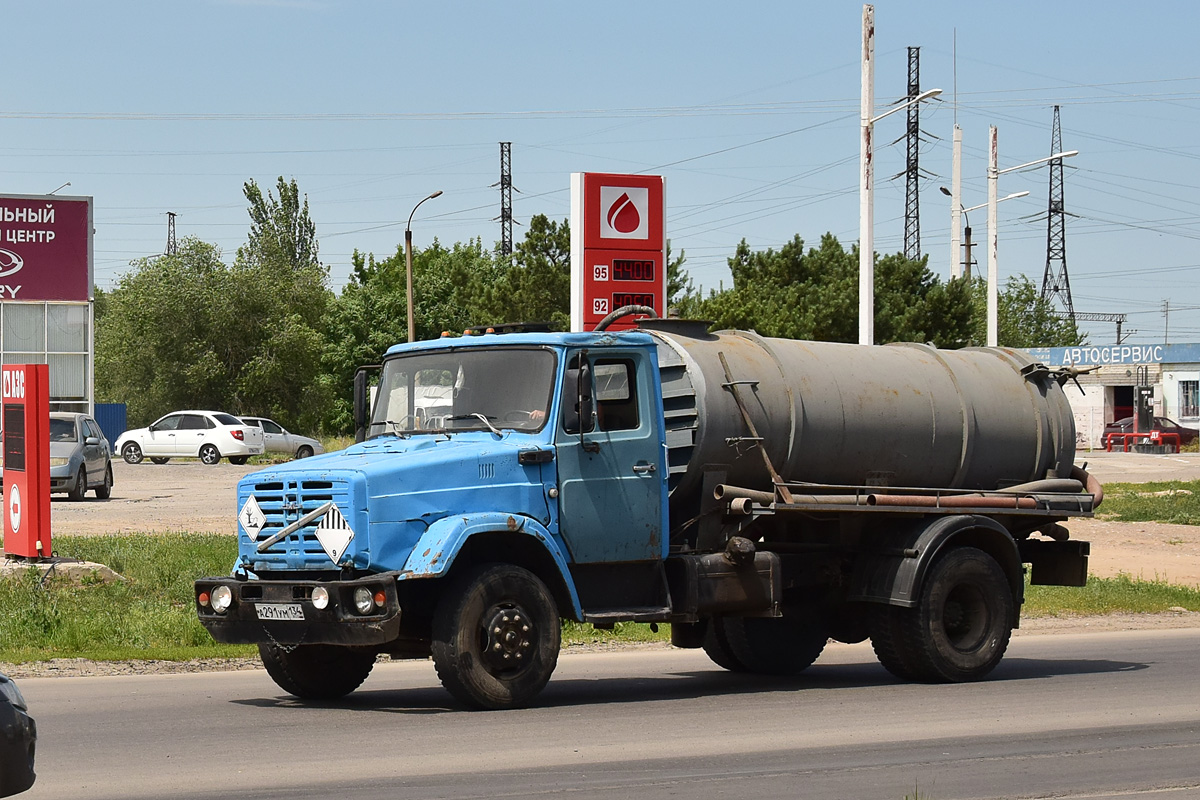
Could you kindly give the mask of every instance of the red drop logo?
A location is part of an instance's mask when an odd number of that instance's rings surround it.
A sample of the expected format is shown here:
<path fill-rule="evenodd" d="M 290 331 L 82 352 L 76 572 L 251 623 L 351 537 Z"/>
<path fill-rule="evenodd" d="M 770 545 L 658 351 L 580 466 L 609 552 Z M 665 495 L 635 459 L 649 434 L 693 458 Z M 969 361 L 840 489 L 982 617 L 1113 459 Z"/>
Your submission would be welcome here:
<path fill-rule="evenodd" d="M 626 192 L 622 194 L 610 208 L 606 218 L 609 226 L 618 233 L 629 234 L 635 232 L 641 224 L 640 216 L 635 205 Z"/>

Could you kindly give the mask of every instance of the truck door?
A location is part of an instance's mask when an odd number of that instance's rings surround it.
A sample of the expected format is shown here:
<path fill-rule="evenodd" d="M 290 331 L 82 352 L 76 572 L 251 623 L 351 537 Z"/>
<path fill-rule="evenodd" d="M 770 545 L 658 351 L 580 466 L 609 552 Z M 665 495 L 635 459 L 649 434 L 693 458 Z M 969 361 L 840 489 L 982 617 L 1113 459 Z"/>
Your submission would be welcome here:
<path fill-rule="evenodd" d="M 602 356 L 588 356 L 585 350 L 569 359 L 556 435 L 559 487 L 560 530 L 575 563 L 624 562 L 664 559 L 664 505 L 666 469 L 650 359 L 643 351 L 617 353 L 606 350 Z M 580 390 L 579 369 L 581 358 L 588 368 L 584 372 L 584 395 L 590 394 L 594 413 L 570 413 L 577 408 Z"/>

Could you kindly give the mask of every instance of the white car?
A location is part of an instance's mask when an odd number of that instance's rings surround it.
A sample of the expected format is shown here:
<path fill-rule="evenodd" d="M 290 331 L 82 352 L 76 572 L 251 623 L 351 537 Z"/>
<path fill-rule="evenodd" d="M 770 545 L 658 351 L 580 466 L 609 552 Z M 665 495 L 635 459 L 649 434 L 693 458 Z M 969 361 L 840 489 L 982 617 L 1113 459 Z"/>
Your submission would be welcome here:
<path fill-rule="evenodd" d="M 185 410 L 168 414 L 147 427 L 126 431 L 116 441 L 115 448 L 129 464 L 138 464 L 146 457 L 156 464 L 164 464 L 172 457 L 199 457 L 204 464 L 217 464 L 224 456 L 233 464 L 245 464 L 249 456 L 264 453 L 263 429 L 247 424 L 227 413 L 197 410 Z"/>
<path fill-rule="evenodd" d="M 323 453 L 323 447 L 319 441 L 313 438 L 291 433 L 272 420 L 259 417 L 241 417 L 242 422 L 262 429 L 265 449 L 266 453 L 280 453 L 299 458 L 304 458 Z"/>

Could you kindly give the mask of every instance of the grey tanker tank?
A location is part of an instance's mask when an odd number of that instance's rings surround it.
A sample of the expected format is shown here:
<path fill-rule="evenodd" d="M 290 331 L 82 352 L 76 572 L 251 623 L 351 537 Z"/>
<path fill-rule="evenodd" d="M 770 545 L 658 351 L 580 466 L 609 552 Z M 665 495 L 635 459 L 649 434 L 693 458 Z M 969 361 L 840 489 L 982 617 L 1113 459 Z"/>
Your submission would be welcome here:
<path fill-rule="evenodd" d="M 733 380 L 776 471 L 787 481 L 841 485 L 993 490 L 1046 478 L 1070 477 L 1075 445 L 1074 417 L 1057 376 L 1021 351 L 1001 348 L 942 350 L 919 344 L 872 346 L 766 338 L 747 331 L 707 332 L 702 324 L 650 319 L 640 325 L 658 340 L 673 508 L 700 491 L 706 469 L 725 470 L 724 483 L 769 490 L 772 481 L 754 447 L 729 384 Z"/>

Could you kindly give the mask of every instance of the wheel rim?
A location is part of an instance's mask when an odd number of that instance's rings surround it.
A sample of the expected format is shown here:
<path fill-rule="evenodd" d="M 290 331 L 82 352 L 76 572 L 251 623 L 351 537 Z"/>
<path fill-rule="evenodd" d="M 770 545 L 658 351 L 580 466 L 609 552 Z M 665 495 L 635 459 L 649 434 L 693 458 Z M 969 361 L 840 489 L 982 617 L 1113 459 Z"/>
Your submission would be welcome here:
<path fill-rule="evenodd" d="M 203 463 L 208 464 L 213 464 L 219 461 L 219 453 L 210 445 L 203 448 L 200 455 Z"/>
<path fill-rule="evenodd" d="M 124 448 L 123 453 L 126 460 L 135 463 L 139 462 L 142 458 L 142 454 L 139 447 L 134 444 L 129 444 Z"/>
<path fill-rule="evenodd" d="M 483 615 L 481 631 L 481 648 L 480 659 L 491 674 L 498 675 L 518 673 L 532 662 L 533 647 L 537 634 L 533 620 L 520 606 L 512 603 L 501 603 L 493 606 Z"/>
<path fill-rule="evenodd" d="M 957 650 L 964 653 L 976 650 L 987 638 L 991 629 L 989 608 L 986 599 L 978 586 L 970 584 L 959 584 L 952 589 L 946 599 L 942 613 L 942 628 L 947 641 Z"/>

